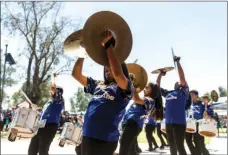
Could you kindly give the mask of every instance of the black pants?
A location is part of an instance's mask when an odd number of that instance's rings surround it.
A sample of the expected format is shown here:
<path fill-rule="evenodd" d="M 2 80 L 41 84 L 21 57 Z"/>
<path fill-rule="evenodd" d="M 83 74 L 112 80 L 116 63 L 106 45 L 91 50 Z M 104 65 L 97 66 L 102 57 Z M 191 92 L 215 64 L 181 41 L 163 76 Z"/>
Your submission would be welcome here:
<path fill-rule="evenodd" d="M 168 144 L 165 143 L 164 139 L 163 139 L 163 137 L 166 139 L 167 142 L 168 143 L 168 140 L 167 140 L 167 135 L 164 132 L 161 131 L 161 126 L 159 125 L 159 126 L 157 126 L 157 135 L 160 140 L 161 143 L 161 146 L 167 146 Z M 162 136 L 163 136 L 163 137 Z"/>
<path fill-rule="evenodd" d="M 196 153 L 195 140 L 196 140 L 194 134 L 192 133 L 187 133 L 186 131 L 185 136 L 186 142 L 189 149 L 191 153 L 191 155 L 198 155 Z"/>
<path fill-rule="evenodd" d="M 138 123 L 133 120 L 128 120 L 124 126 L 123 127 L 123 133 L 120 142 L 120 146 L 119 155 L 138 155 L 138 147 L 137 138 L 142 129 L 138 127 Z"/>
<path fill-rule="evenodd" d="M 4 127 L 4 122 L 2 121 L 0 121 L 0 131 L 3 131 Z"/>
<path fill-rule="evenodd" d="M 157 142 L 156 141 L 153 135 L 153 134 L 155 131 L 155 126 L 151 125 L 152 124 L 147 124 L 145 128 L 146 136 L 149 146 L 149 149 L 152 149 L 153 148 L 152 145 L 153 143 L 154 147 L 155 148 L 158 148 Z"/>
<path fill-rule="evenodd" d="M 47 124 L 44 128 L 40 128 L 35 136 L 31 139 L 28 151 L 28 155 L 37 155 L 38 152 L 39 154 L 40 155 L 49 155 L 48 152 L 49 152 L 49 148 L 56 134 L 58 127 L 58 125 L 56 124 Z"/>
<path fill-rule="evenodd" d="M 109 142 L 100 140 L 87 137 L 83 136 L 82 141 L 81 148 L 82 146 L 81 152 L 82 150 L 82 155 L 113 155 L 113 154 L 117 147 L 117 143 L 119 142 Z"/>
<path fill-rule="evenodd" d="M 179 152 L 179 155 L 187 155 L 184 145 L 185 133 L 186 129 L 186 125 L 174 124 L 166 124 L 166 130 L 167 134 L 168 142 L 170 146 L 170 151 L 171 155 L 177 155 L 177 152 Z"/>
<path fill-rule="evenodd" d="M 81 149 L 81 144 L 75 147 L 75 151 L 77 155 L 81 155 L 83 153 L 81 151 L 82 147 Z"/>
<path fill-rule="evenodd" d="M 201 155 L 200 154 L 206 155 L 210 155 L 208 150 L 206 148 L 204 140 L 204 137 L 199 134 L 198 133 L 198 128 L 199 124 L 197 122 L 197 131 L 194 135 L 194 139 L 196 154 L 199 155 L 197 154 Z"/>

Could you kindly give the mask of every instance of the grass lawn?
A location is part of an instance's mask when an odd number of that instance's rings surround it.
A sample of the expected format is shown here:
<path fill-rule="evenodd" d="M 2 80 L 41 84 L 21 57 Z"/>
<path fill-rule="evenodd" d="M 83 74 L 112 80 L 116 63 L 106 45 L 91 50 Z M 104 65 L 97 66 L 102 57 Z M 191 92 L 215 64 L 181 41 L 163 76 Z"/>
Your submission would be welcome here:
<path fill-rule="evenodd" d="M 138 142 L 141 143 L 147 143 L 146 135 L 144 130 L 143 130 L 138 137 Z M 153 135 L 157 143 L 160 144 L 160 141 L 158 137 L 156 131 Z M 210 143 L 210 138 L 206 137 L 205 139 L 205 143 L 208 144 Z"/>

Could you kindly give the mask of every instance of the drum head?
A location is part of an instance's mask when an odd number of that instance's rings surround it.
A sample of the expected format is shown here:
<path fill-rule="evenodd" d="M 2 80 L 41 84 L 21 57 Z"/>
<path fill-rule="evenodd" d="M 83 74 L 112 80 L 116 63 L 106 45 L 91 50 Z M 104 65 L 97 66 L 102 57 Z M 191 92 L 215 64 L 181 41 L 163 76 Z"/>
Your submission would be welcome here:
<path fill-rule="evenodd" d="M 166 72 L 172 71 L 174 68 L 175 67 L 163 67 L 165 68 L 160 68 L 155 70 L 150 73 L 154 74 L 158 74 L 163 71 Z"/>
<path fill-rule="evenodd" d="M 148 79 L 147 73 L 146 73 L 145 69 L 141 66 L 137 64 L 133 63 L 129 63 L 128 65 L 127 63 L 127 66 L 129 74 L 132 73 L 135 77 L 134 83 L 133 83 L 135 87 L 139 88 L 139 91 L 137 92 L 141 92 L 145 87 L 147 83 Z"/>
<path fill-rule="evenodd" d="M 211 99 L 215 102 L 219 101 L 218 100 L 218 93 L 214 90 L 212 90 L 211 93 Z"/>
<path fill-rule="evenodd" d="M 130 53 L 132 48 L 132 34 L 128 25 L 124 19 L 120 16 L 117 14 L 110 11 L 102 11 L 96 13 L 89 17 L 84 26 L 83 31 L 83 40 L 85 48 L 89 56 L 96 62 L 101 65 L 108 66 L 108 60 L 105 49 L 101 44 L 105 37 L 105 30 L 108 30 L 112 32 L 114 37 L 116 41 L 115 46 L 113 50 L 120 62 L 121 63 L 122 63 L 126 60 Z"/>

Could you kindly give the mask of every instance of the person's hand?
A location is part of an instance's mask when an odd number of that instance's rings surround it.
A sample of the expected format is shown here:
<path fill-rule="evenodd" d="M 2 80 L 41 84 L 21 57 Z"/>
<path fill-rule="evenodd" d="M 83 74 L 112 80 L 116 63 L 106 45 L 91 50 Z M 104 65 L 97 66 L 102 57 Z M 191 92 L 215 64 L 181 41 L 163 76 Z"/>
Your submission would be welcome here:
<path fill-rule="evenodd" d="M 176 62 L 180 61 L 181 58 L 176 56 L 174 56 L 174 61 Z"/>
<path fill-rule="evenodd" d="M 56 90 L 56 87 L 55 86 L 51 86 L 50 89 L 52 95 L 55 94 Z"/>
<path fill-rule="evenodd" d="M 134 84 L 135 79 L 135 75 L 131 73 L 129 73 L 129 77 L 130 81 Z"/>
<path fill-rule="evenodd" d="M 107 30 L 105 32 L 105 37 L 101 44 L 102 44 L 103 48 L 104 46 L 106 50 L 107 48 L 107 50 L 113 48 L 115 45 L 115 41 L 114 37 L 113 37 L 111 32 Z"/>
<path fill-rule="evenodd" d="M 208 117 L 208 113 L 205 111 L 203 114 L 204 118 L 207 119 Z"/>
<path fill-rule="evenodd" d="M 135 85 L 134 88 L 135 86 L 135 91 L 136 93 L 140 93 L 141 90 L 139 86 Z"/>
<path fill-rule="evenodd" d="M 166 71 L 164 70 L 160 70 L 160 75 L 165 76 L 166 75 Z"/>

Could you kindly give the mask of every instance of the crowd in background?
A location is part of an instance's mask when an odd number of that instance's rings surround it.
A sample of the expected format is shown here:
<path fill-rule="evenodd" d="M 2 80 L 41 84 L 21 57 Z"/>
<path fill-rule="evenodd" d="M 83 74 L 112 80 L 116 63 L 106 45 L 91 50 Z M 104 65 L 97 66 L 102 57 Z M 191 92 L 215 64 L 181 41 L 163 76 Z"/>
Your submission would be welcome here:
<path fill-rule="evenodd" d="M 15 110 L 19 107 L 16 106 L 15 107 L 9 108 L 6 110 L 1 110 L 0 113 L 0 129 L 1 133 L 3 131 L 7 131 L 9 130 L 9 126 L 13 118 L 12 119 Z M 75 124 L 78 122 L 78 117 L 83 118 L 83 114 L 82 113 L 78 115 L 76 114 L 73 115 L 68 112 L 69 111 L 66 111 L 62 112 L 62 113 L 60 117 L 60 125 L 59 130 L 61 133 L 64 123 L 67 122 L 71 122 Z"/>

